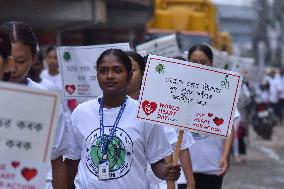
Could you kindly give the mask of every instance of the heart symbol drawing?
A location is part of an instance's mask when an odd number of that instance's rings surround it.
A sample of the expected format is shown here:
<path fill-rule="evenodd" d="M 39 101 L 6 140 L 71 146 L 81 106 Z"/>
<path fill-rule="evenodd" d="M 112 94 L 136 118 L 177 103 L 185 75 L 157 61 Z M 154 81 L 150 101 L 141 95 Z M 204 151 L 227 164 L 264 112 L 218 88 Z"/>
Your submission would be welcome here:
<path fill-rule="evenodd" d="M 65 89 L 67 93 L 68 92 L 70 95 L 74 93 L 75 91 L 75 85 L 71 84 L 71 85 L 66 84 L 68 85 L 65 85 Z"/>
<path fill-rule="evenodd" d="M 219 126 L 223 124 L 224 122 L 225 121 L 221 118 L 215 117 L 213 120 L 216 125 Z"/>
<path fill-rule="evenodd" d="M 20 162 L 16 161 L 13 161 L 11 164 L 11 165 L 15 170 L 20 164 Z"/>
<path fill-rule="evenodd" d="M 34 168 L 30 169 L 26 167 L 22 169 L 21 173 L 24 178 L 28 181 L 29 181 L 35 177 L 36 177 L 37 173 L 38 173 L 36 169 Z"/>
<path fill-rule="evenodd" d="M 142 107 L 144 111 L 147 116 L 154 112 L 156 110 L 157 106 L 158 105 L 154 102 L 150 102 L 147 100 L 146 100 L 142 103 Z"/>
<path fill-rule="evenodd" d="M 212 117 L 213 115 L 213 113 L 208 113 L 208 117 Z"/>

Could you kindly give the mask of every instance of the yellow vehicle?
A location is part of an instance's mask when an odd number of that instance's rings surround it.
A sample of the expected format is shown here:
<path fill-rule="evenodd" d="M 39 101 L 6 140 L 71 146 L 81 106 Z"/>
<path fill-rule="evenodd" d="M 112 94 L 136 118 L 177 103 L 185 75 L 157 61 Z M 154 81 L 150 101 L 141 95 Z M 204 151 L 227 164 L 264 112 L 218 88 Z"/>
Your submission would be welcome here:
<path fill-rule="evenodd" d="M 170 34 L 176 33 L 178 42 L 182 51 L 187 51 L 193 44 L 200 43 L 207 43 L 217 48 L 229 49 L 224 47 L 224 42 L 230 41 L 229 38 L 220 39 L 220 36 L 224 36 L 226 35 L 218 33 L 218 28 L 216 16 L 216 9 L 214 4 L 209 0 L 155 0 L 155 9 L 153 18 L 148 22 L 146 35 L 145 40 L 147 41 Z M 219 44 L 223 41 L 223 45 Z M 227 32 L 226 37 L 228 37 L 228 33 Z"/>

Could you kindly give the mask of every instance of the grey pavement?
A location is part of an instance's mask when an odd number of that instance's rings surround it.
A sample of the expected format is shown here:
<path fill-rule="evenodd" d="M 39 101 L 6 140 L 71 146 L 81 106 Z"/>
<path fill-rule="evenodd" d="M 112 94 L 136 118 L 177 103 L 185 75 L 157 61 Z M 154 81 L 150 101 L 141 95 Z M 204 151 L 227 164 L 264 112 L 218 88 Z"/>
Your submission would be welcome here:
<path fill-rule="evenodd" d="M 271 141 L 265 141 L 259 137 L 258 138 L 251 128 L 250 130 L 248 142 L 249 144 L 247 154 L 245 158 L 245 161 L 240 164 L 237 164 L 232 161 L 230 168 L 227 174 L 225 175 L 222 189 L 284 189 L 284 126 L 283 124 L 274 128 L 274 133 Z"/>

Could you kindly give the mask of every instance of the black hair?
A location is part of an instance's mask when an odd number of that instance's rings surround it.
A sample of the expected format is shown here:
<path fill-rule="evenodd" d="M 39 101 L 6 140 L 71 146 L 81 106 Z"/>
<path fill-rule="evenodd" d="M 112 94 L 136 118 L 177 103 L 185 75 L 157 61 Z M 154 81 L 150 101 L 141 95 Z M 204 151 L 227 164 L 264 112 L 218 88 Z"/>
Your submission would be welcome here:
<path fill-rule="evenodd" d="M 126 51 L 126 54 L 130 57 L 135 61 L 138 63 L 140 70 L 143 76 L 145 70 L 146 64 L 146 63 L 141 55 L 136 52 L 132 51 Z"/>
<path fill-rule="evenodd" d="M 121 63 L 125 66 L 127 71 L 128 79 L 130 79 L 130 77 L 132 70 L 132 64 L 130 59 L 127 54 L 123 51 L 119 49 L 109 49 L 107 50 L 106 50 L 101 54 L 97 60 L 97 64 L 96 68 L 98 72 L 98 70 L 99 65 L 102 63 L 104 57 L 107 56 L 115 56 L 116 60 Z"/>
<path fill-rule="evenodd" d="M 144 57 L 143 55 L 143 59 L 145 63 L 145 65 L 146 65 L 149 55 L 145 55 Z"/>
<path fill-rule="evenodd" d="M 41 80 L 41 78 L 39 76 L 40 73 L 37 73 L 35 70 L 35 64 L 32 64 L 32 65 L 29 70 L 28 75 L 29 78 L 36 82 L 40 82 Z M 42 52 L 38 52 L 36 57 L 35 59 L 35 63 L 38 63 L 36 62 L 40 63 L 41 67 L 41 70 L 43 70 L 43 57 L 41 53 Z"/>
<path fill-rule="evenodd" d="M 28 46 L 31 50 L 33 58 L 35 58 L 39 48 L 38 45 L 38 41 L 37 43 L 36 37 L 31 27 L 27 24 L 23 22 L 11 21 L 13 22 L 8 22 L 0 26 L 7 32 L 12 43 L 19 42 L 23 43 L 23 44 Z"/>
<path fill-rule="evenodd" d="M 46 55 L 48 55 L 48 53 L 54 50 L 56 51 L 56 48 L 53 46 L 49 46 L 46 51 Z"/>
<path fill-rule="evenodd" d="M 43 56 L 41 52 L 38 52 L 36 59 L 37 63 L 38 61 L 42 66 L 43 68 L 43 60 L 44 60 Z"/>
<path fill-rule="evenodd" d="M 175 56 L 172 58 L 179 60 L 187 61 L 186 60 L 184 57 L 180 56 Z"/>
<path fill-rule="evenodd" d="M 8 33 L 6 32 L 2 29 L 0 29 L 0 54 L 4 60 L 4 62 L 6 62 L 8 58 L 11 54 L 11 44 Z"/>
<path fill-rule="evenodd" d="M 189 60 L 192 54 L 197 50 L 202 51 L 208 58 L 211 64 L 212 62 L 213 64 L 213 53 L 210 47 L 206 45 L 202 44 L 197 44 L 193 46 L 189 49 L 188 54 L 188 60 Z"/>

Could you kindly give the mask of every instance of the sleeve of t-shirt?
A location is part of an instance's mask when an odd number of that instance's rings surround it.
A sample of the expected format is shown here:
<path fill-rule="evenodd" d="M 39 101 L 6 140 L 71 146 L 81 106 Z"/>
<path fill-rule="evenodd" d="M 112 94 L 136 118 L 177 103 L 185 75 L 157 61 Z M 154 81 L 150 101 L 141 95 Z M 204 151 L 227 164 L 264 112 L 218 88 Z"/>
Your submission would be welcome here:
<path fill-rule="evenodd" d="M 64 155 L 64 157 L 73 160 L 77 160 L 81 159 L 81 154 L 82 148 L 79 144 L 77 140 L 76 133 L 76 124 L 74 116 L 73 117 L 74 111 L 71 117 L 71 124 L 69 126 L 67 130 L 66 138 L 68 142 L 68 147 L 69 147 L 68 151 Z"/>
<path fill-rule="evenodd" d="M 66 131 L 66 127 L 68 127 L 68 123 L 66 119 L 67 119 L 63 113 L 61 113 L 59 119 L 58 124 L 55 135 L 54 142 L 52 149 L 51 156 L 51 160 L 53 160 L 59 157 L 60 156 L 64 155 L 68 149 L 68 141 L 66 137 L 67 132 Z"/>
<path fill-rule="evenodd" d="M 172 127 L 165 127 L 166 137 L 167 135 L 168 141 L 169 141 L 171 145 L 173 150 L 175 151 L 178 138 L 179 129 L 176 129 Z M 181 148 L 179 149 L 184 150 L 188 148 L 195 142 L 190 132 L 186 130 L 185 129 L 184 134 L 182 139 Z"/>
<path fill-rule="evenodd" d="M 170 155 L 172 153 L 172 149 L 170 144 L 166 136 L 163 126 L 157 125 L 153 125 L 146 123 L 144 123 L 146 147 L 146 156 L 149 163 L 152 164 L 157 162 L 162 159 L 166 156 Z"/>
<path fill-rule="evenodd" d="M 195 143 L 195 140 L 194 140 L 192 135 L 189 131 L 185 130 L 184 133 L 182 142 L 181 146 L 181 150 L 183 150 L 188 149 L 191 145 Z"/>

